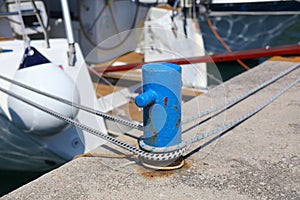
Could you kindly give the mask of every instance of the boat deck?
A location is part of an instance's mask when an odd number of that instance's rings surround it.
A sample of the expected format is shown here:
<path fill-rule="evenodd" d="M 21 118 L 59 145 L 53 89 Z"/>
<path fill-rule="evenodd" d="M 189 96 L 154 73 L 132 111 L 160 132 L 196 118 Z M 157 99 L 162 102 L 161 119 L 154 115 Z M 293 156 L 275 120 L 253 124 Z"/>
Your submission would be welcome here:
<path fill-rule="evenodd" d="M 235 128 L 220 135 L 216 135 L 195 144 L 189 148 L 185 166 L 177 171 L 155 171 L 147 170 L 137 163 L 135 157 L 128 155 L 124 157 L 122 152 L 127 153 L 109 144 L 99 148 L 94 153 L 95 157 L 81 157 L 73 160 L 57 169 L 50 172 L 1 198 L 4 199 L 167 199 L 286 199 L 297 199 L 300 195 L 299 177 L 300 153 L 300 103 L 300 84 L 297 84 L 261 111 Z M 209 91 L 221 95 L 213 98 L 224 98 L 222 90 L 228 100 L 254 87 L 287 69 L 296 63 L 284 61 L 268 61 L 255 68 L 231 79 L 222 86 L 217 87 Z M 237 117 L 249 111 L 265 101 L 294 80 L 300 77 L 300 68 L 289 74 L 228 110 L 222 115 L 201 128 L 206 130 L 215 124 L 219 124 Z M 209 93 L 199 96 L 184 104 L 183 111 L 186 115 L 195 115 L 195 102 L 202 110 L 206 110 L 210 101 Z M 136 142 L 131 139 L 127 139 L 131 144 Z"/>

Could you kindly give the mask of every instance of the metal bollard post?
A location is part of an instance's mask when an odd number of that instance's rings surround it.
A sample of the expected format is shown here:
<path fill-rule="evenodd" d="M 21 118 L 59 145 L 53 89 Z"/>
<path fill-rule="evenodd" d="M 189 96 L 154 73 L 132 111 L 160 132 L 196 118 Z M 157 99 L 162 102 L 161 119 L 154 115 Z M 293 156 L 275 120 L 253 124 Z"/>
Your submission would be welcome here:
<path fill-rule="evenodd" d="M 182 83 L 181 74 L 181 67 L 177 65 L 166 63 L 155 63 L 151 64 L 147 64 L 142 66 L 143 82 L 143 93 L 136 97 L 135 101 L 138 107 L 143 107 L 143 114 L 144 132 L 142 140 L 145 144 L 154 147 L 166 147 L 180 144 L 182 140 L 181 135 L 181 101 L 182 97 L 181 92 Z"/>

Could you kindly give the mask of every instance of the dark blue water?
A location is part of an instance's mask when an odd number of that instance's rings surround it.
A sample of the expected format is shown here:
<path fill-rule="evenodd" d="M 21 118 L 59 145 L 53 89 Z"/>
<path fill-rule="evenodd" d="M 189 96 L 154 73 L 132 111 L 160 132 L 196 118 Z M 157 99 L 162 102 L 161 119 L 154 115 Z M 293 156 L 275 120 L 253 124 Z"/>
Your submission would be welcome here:
<path fill-rule="evenodd" d="M 26 172 L 4 171 L 0 171 L 0 197 L 5 194 L 37 178 L 47 172 Z M 287 29 L 273 41 L 270 44 L 273 46 L 292 44 L 296 44 L 300 42 L 300 19 L 299 16 L 296 23 Z M 219 70 L 224 81 L 225 81 L 245 71 L 245 69 L 235 62 L 227 62 L 225 63 L 218 63 L 217 66 Z M 254 67 L 264 59 L 260 59 L 258 60 L 245 60 L 244 62 L 250 66 Z"/>
<path fill-rule="evenodd" d="M 274 38 L 262 37 L 258 39 L 260 40 L 254 42 L 254 44 L 248 45 L 248 49 L 263 48 L 267 46 L 277 46 L 295 44 L 300 44 L 300 17 L 299 15 L 294 19 L 294 23 L 282 32 L 281 34 Z M 225 81 L 237 75 L 246 71 L 241 65 L 234 61 L 235 62 L 230 62 L 216 63 L 218 69 L 222 77 L 223 81 Z M 255 67 L 260 63 L 266 60 L 268 58 L 258 58 L 260 59 L 242 60 L 250 67 Z M 216 50 L 220 53 L 225 52 L 224 48 L 218 40 L 214 39 L 215 41 L 216 47 L 211 47 L 211 50 Z M 231 44 L 233 50 L 236 51 L 240 50 L 240 45 Z M 218 33 L 222 36 L 228 40 L 233 36 L 226 37 L 226 31 L 224 28 L 224 33 Z M 209 42 L 211 42 L 212 33 L 206 30 L 209 35 L 206 39 Z M 266 31 L 264 26 L 260 30 L 257 26 L 256 31 L 260 32 Z M 247 35 L 245 36 L 251 38 L 251 36 Z M 278 23 L 282 22 L 279 19 Z M 261 35 L 267 35 L 266 33 Z M 209 70 L 209 65 L 208 66 L 208 72 Z M 204 41 L 205 43 L 205 36 Z M 222 31 L 222 29 L 219 30 Z"/>
<path fill-rule="evenodd" d="M 0 196 L 1 196 L 33 180 L 44 174 L 46 172 L 29 172 L 11 171 L 0 171 Z"/>

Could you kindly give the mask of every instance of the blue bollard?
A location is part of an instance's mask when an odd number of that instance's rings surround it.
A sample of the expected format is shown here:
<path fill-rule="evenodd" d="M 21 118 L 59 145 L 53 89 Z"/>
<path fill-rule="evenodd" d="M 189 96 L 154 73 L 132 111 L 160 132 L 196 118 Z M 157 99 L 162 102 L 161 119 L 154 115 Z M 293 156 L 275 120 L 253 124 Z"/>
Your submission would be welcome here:
<path fill-rule="evenodd" d="M 177 65 L 166 63 L 155 63 L 151 64 L 147 64 L 142 66 L 143 84 L 143 93 L 136 97 L 135 101 L 138 107 L 143 107 L 143 112 L 144 134 L 142 139 L 145 144 L 155 147 L 166 147 L 180 144 L 182 140 L 181 135 L 181 89 L 182 85 L 181 72 L 181 67 Z"/>

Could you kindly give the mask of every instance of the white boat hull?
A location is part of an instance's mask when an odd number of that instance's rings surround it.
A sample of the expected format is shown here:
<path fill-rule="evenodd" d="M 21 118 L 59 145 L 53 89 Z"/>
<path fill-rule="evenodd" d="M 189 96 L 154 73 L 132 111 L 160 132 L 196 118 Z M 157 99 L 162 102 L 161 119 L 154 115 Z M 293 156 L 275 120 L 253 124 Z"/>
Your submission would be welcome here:
<path fill-rule="evenodd" d="M 10 114 L 8 110 L 7 103 L 8 96 L 0 92 L 0 106 L 1 110 L 0 123 L 0 170 L 44 171 L 58 166 L 71 159 L 76 155 L 88 152 L 100 145 L 104 143 L 104 141 L 93 135 L 73 126 L 66 128 L 62 132 L 48 136 L 39 136 L 25 132 L 16 127 L 11 121 Z M 77 60 L 76 65 L 72 67 L 68 66 L 68 61 L 67 57 L 68 45 L 67 40 L 63 39 L 54 39 L 49 42 L 51 47 L 46 49 L 44 41 L 32 41 L 31 45 L 38 49 L 43 55 L 56 64 L 63 66 L 63 70 L 71 77 L 76 84 L 80 94 L 80 101 L 82 105 L 98 109 L 98 105 L 92 83 L 79 47 L 76 45 Z M 24 46 L 23 41 L 14 40 L 10 41 L 0 42 L 0 48 L 13 50 L 10 52 L 0 53 L 0 72 L 2 76 L 12 79 L 18 68 L 24 52 Z M 80 122 L 88 125 L 96 129 L 106 133 L 106 129 L 102 118 L 96 117 L 80 110 L 76 119 Z M 5 89 L 10 89 L 10 83 L 0 79 L 0 86 Z M 42 105 L 44 102 L 35 102 Z"/>

